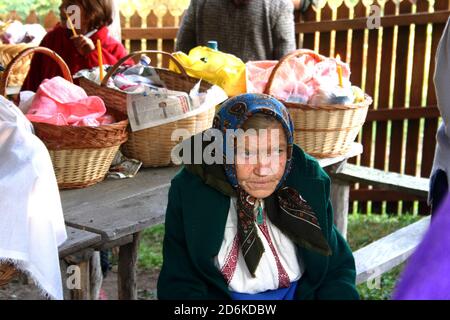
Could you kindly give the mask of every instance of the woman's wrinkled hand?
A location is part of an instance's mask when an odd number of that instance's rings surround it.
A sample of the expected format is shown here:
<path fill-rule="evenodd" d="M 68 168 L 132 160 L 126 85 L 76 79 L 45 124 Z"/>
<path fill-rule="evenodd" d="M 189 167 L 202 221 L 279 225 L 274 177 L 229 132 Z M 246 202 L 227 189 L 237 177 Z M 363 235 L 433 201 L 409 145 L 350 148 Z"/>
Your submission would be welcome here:
<path fill-rule="evenodd" d="M 71 37 L 71 38 L 74 43 L 74 45 L 78 52 L 79 53 L 84 56 L 95 50 L 95 46 L 92 40 L 89 38 L 83 35 L 77 35 L 79 36 L 75 36 Z"/>

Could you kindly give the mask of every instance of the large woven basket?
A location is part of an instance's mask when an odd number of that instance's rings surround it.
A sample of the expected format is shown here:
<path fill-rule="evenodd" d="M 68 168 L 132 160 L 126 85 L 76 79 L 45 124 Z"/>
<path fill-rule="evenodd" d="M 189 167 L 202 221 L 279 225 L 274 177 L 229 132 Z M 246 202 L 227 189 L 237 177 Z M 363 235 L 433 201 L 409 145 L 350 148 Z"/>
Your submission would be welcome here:
<path fill-rule="evenodd" d="M 33 122 L 35 133 L 44 143 L 49 151 L 58 183 L 60 189 L 83 188 L 94 184 L 103 180 L 121 144 L 127 140 L 128 135 L 126 129 L 129 123 L 126 115 L 115 110 L 108 110 L 115 118 L 117 122 L 113 124 L 94 127 L 70 126 L 59 126 L 45 123 Z M 36 52 L 44 54 L 56 61 L 60 67 L 66 80 L 72 82 L 72 78 L 68 67 L 59 55 L 51 50 L 41 47 L 26 49 L 16 56 L 7 67 L 0 82 L 0 94 L 5 94 L 6 84 L 11 71 L 20 59 Z"/>
<path fill-rule="evenodd" d="M 0 287 L 9 283 L 18 273 L 17 269 L 11 264 L 9 263 L 0 262 Z"/>
<path fill-rule="evenodd" d="M 17 62 L 17 63 L 11 71 L 10 73 L 8 86 L 22 86 L 30 68 L 31 58 L 32 60 L 32 55 L 30 55 Z M 20 44 L 0 44 L 0 65 L 6 66 L 21 52 L 26 49 L 32 47 L 31 45 L 22 43 Z"/>
<path fill-rule="evenodd" d="M 356 104 L 342 105 L 312 105 L 297 103 L 292 103 L 280 100 L 288 109 L 293 121 L 294 127 L 294 140 L 304 151 L 313 156 L 319 158 L 335 157 L 347 153 L 358 134 L 365 121 L 369 107 L 372 102 L 371 96 L 366 95 L 364 102 Z M 274 68 L 270 76 L 264 92 L 270 95 L 272 90 L 272 84 L 277 72 L 281 65 L 294 58 L 301 55 L 305 52 L 300 49 L 289 54 L 282 58 Z"/>
<path fill-rule="evenodd" d="M 177 129 L 186 129 L 192 136 L 211 127 L 216 108 L 212 107 L 200 113 L 196 112 L 188 113 L 185 118 L 162 125 L 134 132 L 129 131 L 129 140 L 123 145 L 122 150 L 125 155 L 131 158 L 137 159 L 143 162 L 143 167 L 156 167 L 167 166 L 171 164 L 171 151 L 180 141 L 172 141 L 172 133 Z M 88 94 L 94 94 L 103 98 L 108 107 L 126 112 L 127 108 L 127 93 L 111 88 L 106 86 L 108 80 L 121 65 L 130 58 L 143 54 L 149 54 L 153 53 L 166 55 L 175 63 L 181 72 L 181 74 L 165 69 L 159 68 L 155 68 L 159 75 L 169 90 L 189 92 L 199 80 L 188 76 L 185 70 L 177 60 L 169 53 L 158 51 L 141 51 L 130 54 L 119 61 L 108 72 L 100 85 L 86 79 L 80 79 L 80 85 L 85 89 Z M 212 85 L 202 80 L 200 89 L 202 92 L 208 90 Z"/>

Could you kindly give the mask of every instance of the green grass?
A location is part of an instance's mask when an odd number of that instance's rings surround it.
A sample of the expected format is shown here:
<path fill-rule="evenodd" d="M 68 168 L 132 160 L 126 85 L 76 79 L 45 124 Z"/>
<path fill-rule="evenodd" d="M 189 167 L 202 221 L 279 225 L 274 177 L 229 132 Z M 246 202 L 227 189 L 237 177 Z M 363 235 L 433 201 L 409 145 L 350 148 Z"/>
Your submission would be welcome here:
<path fill-rule="evenodd" d="M 139 255 L 138 262 L 140 268 L 150 270 L 160 269 L 162 265 L 163 258 L 162 257 L 162 246 L 164 234 L 164 225 L 158 225 L 151 228 L 146 229 L 143 233 L 139 249 Z"/>
<path fill-rule="evenodd" d="M 353 251 L 365 246 L 384 236 L 389 234 L 420 219 L 420 216 L 406 215 L 397 216 L 379 215 L 371 215 L 353 214 L 349 216 L 348 229 L 348 242 Z M 139 268 L 149 270 L 159 270 L 162 265 L 162 243 L 164 235 L 164 225 L 158 225 L 144 231 L 139 250 Z M 377 282 L 371 281 L 372 289 L 365 283 L 358 285 L 358 290 L 362 299 L 369 300 L 385 300 L 390 298 L 398 278 L 404 266 L 400 265 L 392 270 L 392 271 L 381 276 L 379 286 L 373 286 Z"/>
<path fill-rule="evenodd" d="M 420 219 L 420 216 L 406 215 L 395 216 L 381 215 L 370 215 L 354 214 L 349 216 L 348 229 L 348 242 L 353 251 L 355 251 L 373 242 L 378 239 L 387 235 Z M 398 279 L 403 269 L 404 263 L 389 272 L 382 275 L 378 282 L 375 280 L 365 283 L 360 284 L 357 288 L 362 299 L 367 300 L 385 300 L 390 299 Z"/>

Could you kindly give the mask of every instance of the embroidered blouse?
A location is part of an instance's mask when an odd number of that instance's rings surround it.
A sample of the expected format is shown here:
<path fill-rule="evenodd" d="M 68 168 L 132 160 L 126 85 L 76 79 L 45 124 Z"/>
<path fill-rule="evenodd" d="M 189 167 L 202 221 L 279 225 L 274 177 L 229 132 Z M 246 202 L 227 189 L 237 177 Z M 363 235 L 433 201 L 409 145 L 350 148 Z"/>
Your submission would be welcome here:
<path fill-rule="evenodd" d="M 253 278 L 248 270 L 238 243 L 237 232 L 237 223 L 236 198 L 232 198 L 229 212 L 225 228 L 224 238 L 219 253 L 215 259 L 215 263 L 227 281 L 230 291 L 241 293 L 254 294 L 276 289 L 289 287 L 291 283 L 299 280 L 304 270 L 303 265 L 293 242 L 266 218 L 265 212 L 263 209 L 263 217 L 262 224 L 258 224 L 257 232 L 264 245 L 264 253 Z M 262 207 L 264 208 L 264 202 L 262 201 Z"/>

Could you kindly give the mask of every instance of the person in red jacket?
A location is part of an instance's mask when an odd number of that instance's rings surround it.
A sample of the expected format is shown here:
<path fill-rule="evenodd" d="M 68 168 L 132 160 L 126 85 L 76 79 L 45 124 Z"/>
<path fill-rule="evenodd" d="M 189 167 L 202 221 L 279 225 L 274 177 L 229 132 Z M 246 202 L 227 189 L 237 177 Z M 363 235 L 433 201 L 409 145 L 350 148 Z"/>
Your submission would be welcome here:
<path fill-rule="evenodd" d="M 48 48 L 59 54 L 69 67 L 72 75 L 80 70 L 91 68 L 98 66 L 98 57 L 96 46 L 97 39 L 101 39 L 103 60 L 103 64 L 107 64 L 112 65 L 122 58 L 127 55 L 127 51 L 122 44 L 109 35 L 107 26 L 112 23 L 112 10 L 113 5 L 112 0 L 63 0 L 59 8 L 61 21 L 45 36 L 40 45 Z M 21 90 L 27 90 L 36 91 L 43 80 L 52 78 L 56 76 L 62 76 L 59 66 L 50 58 L 42 54 L 36 53 L 33 57 L 29 71 Z M 77 36 L 74 36 L 72 30 L 68 27 L 66 12 L 70 15 L 67 9 L 71 6 L 78 6 L 80 9 L 80 17 L 79 28 L 76 29 Z M 126 64 L 133 64 L 132 60 L 128 60 Z M 75 28 L 77 25 L 75 18 Z"/>

